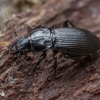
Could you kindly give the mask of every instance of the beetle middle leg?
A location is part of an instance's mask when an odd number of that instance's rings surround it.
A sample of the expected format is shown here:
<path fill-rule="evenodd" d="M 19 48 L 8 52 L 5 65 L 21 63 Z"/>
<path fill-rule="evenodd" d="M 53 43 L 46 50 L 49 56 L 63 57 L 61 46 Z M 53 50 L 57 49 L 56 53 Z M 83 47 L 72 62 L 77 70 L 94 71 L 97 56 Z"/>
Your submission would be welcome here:
<path fill-rule="evenodd" d="M 54 50 L 53 51 L 53 57 L 55 60 L 54 68 L 55 70 L 55 76 L 56 78 L 56 74 L 57 64 L 57 55 L 58 51 Z"/>
<path fill-rule="evenodd" d="M 66 19 L 63 24 L 63 27 L 68 27 L 68 22 L 72 27 L 76 27 L 73 25 L 73 23 Z"/>
<path fill-rule="evenodd" d="M 33 70 L 29 73 L 29 75 L 33 73 L 36 69 L 37 67 L 43 59 L 45 59 L 47 54 L 45 50 L 42 55 L 40 57 L 36 65 Z"/>

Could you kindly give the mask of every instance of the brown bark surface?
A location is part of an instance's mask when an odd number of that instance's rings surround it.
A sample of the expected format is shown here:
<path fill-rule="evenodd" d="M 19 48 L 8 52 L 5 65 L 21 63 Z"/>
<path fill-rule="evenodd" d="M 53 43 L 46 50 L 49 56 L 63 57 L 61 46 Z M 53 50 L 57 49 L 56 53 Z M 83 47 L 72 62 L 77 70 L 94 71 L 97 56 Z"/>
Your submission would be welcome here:
<path fill-rule="evenodd" d="M 58 57 L 58 61 L 57 74 L 56 79 L 54 79 L 54 61 L 52 56 L 53 54 L 51 50 L 48 50 L 46 59 L 42 61 L 35 72 L 31 75 L 28 74 L 34 67 L 39 58 L 39 57 L 41 53 L 35 54 L 29 53 L 20 57 L 20 58 L 9 78 L 4 90 L 3 90 L 3 86 L 8 73 L 11 68 L 12 65 L 15 61 L 17 57 L 16 56 L 12 57 L 8 53 L 8 47 L 16 41 L 12 31 L 12 27 L 9 26 L 7 21 L 6 25 L 8 29 L 3 32 L 5 33 L 0 35 L 0 96 L 0 100 L 100 100 L 100 73 L 96 71 L 96 69 L 91 66 L 84 63 L 76 62 L 72 60 L 64 59 L 63 54 L 60 53 L 56 56 Z M 16 29 L 18 36 L 19 37 L 24 36 L 28 36 L 30 33 L 28 26 L 33 26 L 35 27 L 42 24 L 47 27 L 52 25 L 52 28 L 61 27 L 62 27 L 64 19 L 68 19 L 76 25 L 76 27 L 87 29 L 93 32 L 99 37 L 100 37 L 100 1 L 98 0 L 47 0 L 41 5 L 35 7 L 31 10 L 27 12 L 24 12 L 18 15 L 14 18 L 13 19 L 13 23 L 16 23 L 15 29 Z M 93 62 L 99 69 L 100 67 L 100 57 L 99 57 Z M 5 89 L 5 95 L 1 96 L 3 94 L 1 94 Z"/>

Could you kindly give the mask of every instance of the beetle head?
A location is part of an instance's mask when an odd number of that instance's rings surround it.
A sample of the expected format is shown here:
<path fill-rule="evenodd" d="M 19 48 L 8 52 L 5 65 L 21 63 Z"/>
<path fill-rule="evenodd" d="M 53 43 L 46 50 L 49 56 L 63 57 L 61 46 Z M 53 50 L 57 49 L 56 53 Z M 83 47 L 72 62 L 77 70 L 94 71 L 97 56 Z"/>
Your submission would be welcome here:
<path fill-rule="evenodd" d="M 20 51 L 20 54 L 25 54 L 29 52 L 30 51 L 28 45 L 29 47 L 29 40 L 27 38 L 23 37 L 19 39 L 18 38 L 17 42 L 16 42 L 10 47 L 9 52 L 11 54 L 18 54 Z"/>

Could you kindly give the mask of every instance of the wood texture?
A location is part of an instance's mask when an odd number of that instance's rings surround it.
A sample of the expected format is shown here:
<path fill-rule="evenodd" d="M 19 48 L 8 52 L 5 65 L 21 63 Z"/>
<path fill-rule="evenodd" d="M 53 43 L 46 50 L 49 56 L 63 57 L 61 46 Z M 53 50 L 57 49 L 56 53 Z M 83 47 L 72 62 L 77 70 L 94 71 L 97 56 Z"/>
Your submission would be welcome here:
<path fill-rule="evenodd" d="M 64 59 L 63 55 L 60 52 L 58 55 L 58 62 L 57 75 L 56 79 L 52 79 L 54 78 L 54 68 L 53 70 L 54 61 L 52 55 L 53 54 L 51 50 L 48 50 L 48 54 L 46 59 L 42 61 L 42 62 L 38 67 L 36 71 L 32 75 L 28 75 L 28 74 L 34 67 L 41 53 L 37 54 L 28 53 L 28 54 L 21 56 L 12 73 L 11 74 L 9 79 L 5 87 L 5 96 L 0 96 L 0 100 L 100 100 L 100 73 L 96 71 L 96 69 L 91 66 L 84 63 L 76 62 L 72 60 Z M 33 7 L 30 11 L 19 14 L 14 18 L 12 19 L 13 23 L 16 23 L 15 28 L 19 37 L 23 36 L 27 36 L 30 34 L 30 30 L 27 26 L 31 26 L 35 27 L 39 25 L 43 25 L 47 27 L 52 25 L 52 28 L 61 27 L 62 27 L 64 19 L 68 19 L 72 22 L 73 22 L 76 27 L 87 29 L 93 32 L 100 38 L 100 1 L 98 0 L 60 0 L 47 0 L 41 5 Z M 8 54 L 8 50 L 9 46 L 15 42 L 15 38 L 12 31 L 12 27 L 9 26 L 9 22 L 6 22 L 7 31 L 6 29 L 4 33 L 0 35 L 0 95 L 2 94 L 4 82 L 10 69 L 11 69 L 12 64 L 16 61 L 16 56 L 12 57 Z M 91 62 L 95 64 L 100 70 L 100 57 L 98 57 L 95 61 Z"/>

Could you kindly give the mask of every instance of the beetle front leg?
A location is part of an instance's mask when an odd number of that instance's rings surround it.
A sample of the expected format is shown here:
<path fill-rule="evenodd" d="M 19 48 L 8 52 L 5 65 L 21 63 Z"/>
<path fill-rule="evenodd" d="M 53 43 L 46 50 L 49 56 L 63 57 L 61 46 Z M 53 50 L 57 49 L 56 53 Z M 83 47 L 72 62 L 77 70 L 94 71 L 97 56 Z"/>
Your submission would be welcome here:
<path fill-rule="evenodd" d="M 47 53 L 46 55 L 46 51 L 44 52 L 43 53 L 40 57 L 36 65 L 33 70 L 29 73 L 29 75 L 33 73 L 35 71 L 37 67 L 44 58 L 45 60 Z"/>
<path fill-rule="evenodd" d="M 72 27 L 76 27 L 73 25 L 73 23 L 66 19 L 63 24 L 63 27 L 68 27 L 68 22 Z"/>

